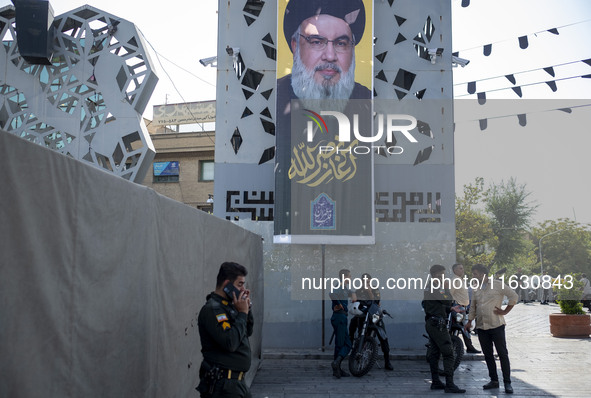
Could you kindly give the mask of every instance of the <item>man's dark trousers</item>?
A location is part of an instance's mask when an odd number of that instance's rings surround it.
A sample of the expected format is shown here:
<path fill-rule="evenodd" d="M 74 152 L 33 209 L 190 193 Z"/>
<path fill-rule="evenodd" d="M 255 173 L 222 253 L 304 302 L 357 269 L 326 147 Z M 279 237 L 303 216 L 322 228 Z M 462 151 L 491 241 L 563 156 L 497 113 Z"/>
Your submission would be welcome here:
<path fill-rule="evenodd" d="M 493 343 L 496 350 L 500 361 L 503 377 L 503 381 L 506 383 L 511 383 L 510 372 L 510 363 L 506 344 L 505 331 L 505 325 L 492 329 L 477 329 L 477 333 L 481 348 L 483 352 L 488 369 L 491 381 L 498 381 L 498 377 L 495 359 L 493 349 Z"/>
<path fill-rule="evenodd" d="M 432 342 L 428 347 L 427 354 L 427 359 L 430 365 L 430 369 L 433 376 L 438 374 L 438 363 L 440 356 L 442 356 L 445 375 L 449 377 L 454 375 L 453 362 L 453 347 L 450 334 L 446 329 L 440 329 L 436 320 L 430 319 L 426 321 L 426 330 Z"/>
<path fill-rule="evenodd" d="M 348 334 L 347 315 L 343 310 L 343 313 L 333 312 L 331 319 L 331 323 L 333 327 L 335 335 L 335 340 L 334 359 L 340 356 L 344 358 L 348 355 L 351 349 L 351 342 Z"/>

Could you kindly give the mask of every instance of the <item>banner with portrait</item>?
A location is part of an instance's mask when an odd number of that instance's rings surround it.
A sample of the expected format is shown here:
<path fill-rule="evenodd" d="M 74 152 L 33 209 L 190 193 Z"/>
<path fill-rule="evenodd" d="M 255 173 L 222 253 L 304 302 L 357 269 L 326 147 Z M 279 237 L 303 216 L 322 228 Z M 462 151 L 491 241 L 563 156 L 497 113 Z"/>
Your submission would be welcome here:
<path fill-rule="evenodd" d="M 291 0 L 278 2 L 278 31 L 276 149 L 274 222 L 274 243 L 327 244 L 374 244 L 373 167 L 373 134 L 372 83 L 373 79 L 372 62 L 373 13 L 372 2 L 368 0 Z"/>

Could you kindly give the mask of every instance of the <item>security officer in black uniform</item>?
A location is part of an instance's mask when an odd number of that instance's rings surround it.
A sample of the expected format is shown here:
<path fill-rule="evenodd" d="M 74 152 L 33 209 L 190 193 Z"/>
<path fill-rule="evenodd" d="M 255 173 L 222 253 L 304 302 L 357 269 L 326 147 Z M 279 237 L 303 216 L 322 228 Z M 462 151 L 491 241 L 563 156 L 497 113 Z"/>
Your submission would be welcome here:
<path fill-rule="evenodd" d="M 431 282 L 424 291 L 424 299 L 422 303 L 425 313 L 425 327 L 430 339 L 430 343 L 427 352 L 427 357 L 430 367 L 432 379 L 431 390 L 438 390 L 444 389 L 446 393 L 465 393 L 466 389 L 461 389 L 453 383 L 453 348 L 450 334 L 447 329 L 447 316 L 452 309 L 457 312 L 460 312 L 460 306 L 452 307 L 453 300 L 448 286 L 445 286 L 444 279 L 445 268 L 441 265 L 433 265 L 430 269 Z M 446 382 L 444 385 L 439 378 L 438 360 L 441 354 L 443 357 L 443 362 Z"/>
<path fill-rule="evenodd" d="M 254 322 L 251 310 L 250 293 L 245 287 L 246 268 L 239 264 L 231 262 L 224 262 L 220 267 L 216 282 L 216 290 L 207 296 L 207 301 L 199 313 L 198 322 L 203 358 L 200 370 L 200 383 L 197 389 L 203 397 L 211 398 L 218 397 L 252 397 L 244 379 L 245 373 L 249 370 L 251 362 L 251 353 L 248 337 L 252 335 Z"/>

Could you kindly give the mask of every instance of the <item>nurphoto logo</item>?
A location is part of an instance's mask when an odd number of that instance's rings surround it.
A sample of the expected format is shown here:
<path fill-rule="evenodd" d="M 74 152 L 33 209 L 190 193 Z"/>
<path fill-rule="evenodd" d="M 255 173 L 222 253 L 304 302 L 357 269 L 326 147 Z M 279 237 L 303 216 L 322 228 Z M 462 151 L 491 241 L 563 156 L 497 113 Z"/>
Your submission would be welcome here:
<path fill-rule="evenodd" d="M 320 132 L 329 133 L 326 122 L 323 116 L 330 116 L 336 119 L 338 126 L 338 135 L 335 136 L 341 145 L 322 145 L 318 146 L 319 153 L 339 153 L 343 152 L 354 153 L 358 155 L 367 154 L 374 150 L 380 151 L 383 149 L 390 155 L 402 154 L 404 150 L 401 146 L 394 144 L 398 141 L 394 138 L 394 132 L 399 132 L 411 143 L 416 143 L 418 142 L 410 132 L 417 127 L 417 119 L 411 115 L 401 114 L 376 114 L 377 132 L 375 135 L 367 135 L 367 132 L 360 132 L 359 125 L 359 114 L 353 114 L 353 121 L 351 122 L 348 116 L 343 113 L 335 111 L 320 111 L 320 114 L 308 109 L 303 109 L 311 115 L 306 115 L 310 120 L 307 121 L 306 132 L 307 142 L 312 143 L 314 138 L 316 126 Z M 383 138 L 384 134 L 386 135 L 386 141 L 387 145 L 378 145 L 364 146 L 356 145 L 343 148 L 342 144 L 351 142 L 353 138 L 358 142 L 370 144 L 376 143 Z"/>

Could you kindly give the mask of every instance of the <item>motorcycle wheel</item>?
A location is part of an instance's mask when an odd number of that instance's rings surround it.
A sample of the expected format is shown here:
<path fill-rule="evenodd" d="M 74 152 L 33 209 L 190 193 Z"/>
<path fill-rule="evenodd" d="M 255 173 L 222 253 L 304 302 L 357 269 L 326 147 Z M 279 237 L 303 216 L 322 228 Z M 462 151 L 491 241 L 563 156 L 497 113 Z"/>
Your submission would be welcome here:
<path fill-rule="evenodd" d="M 457 336 L 453 335 L 455 336 L 451 336 L 453 348 L 454 358 L 454 371 L 457 369 L 462 360 L 464 353 L 464 348 L 462 340 Z"/>
<path fill-rule="evenodd" d="M 349 370 L 353 376 L 361 377 L 370 371 L 376 362 L 378 354 L 378 347 L 375 338 L 366 337 L 362 347 L 355 346 L 349 357 Z"/>

